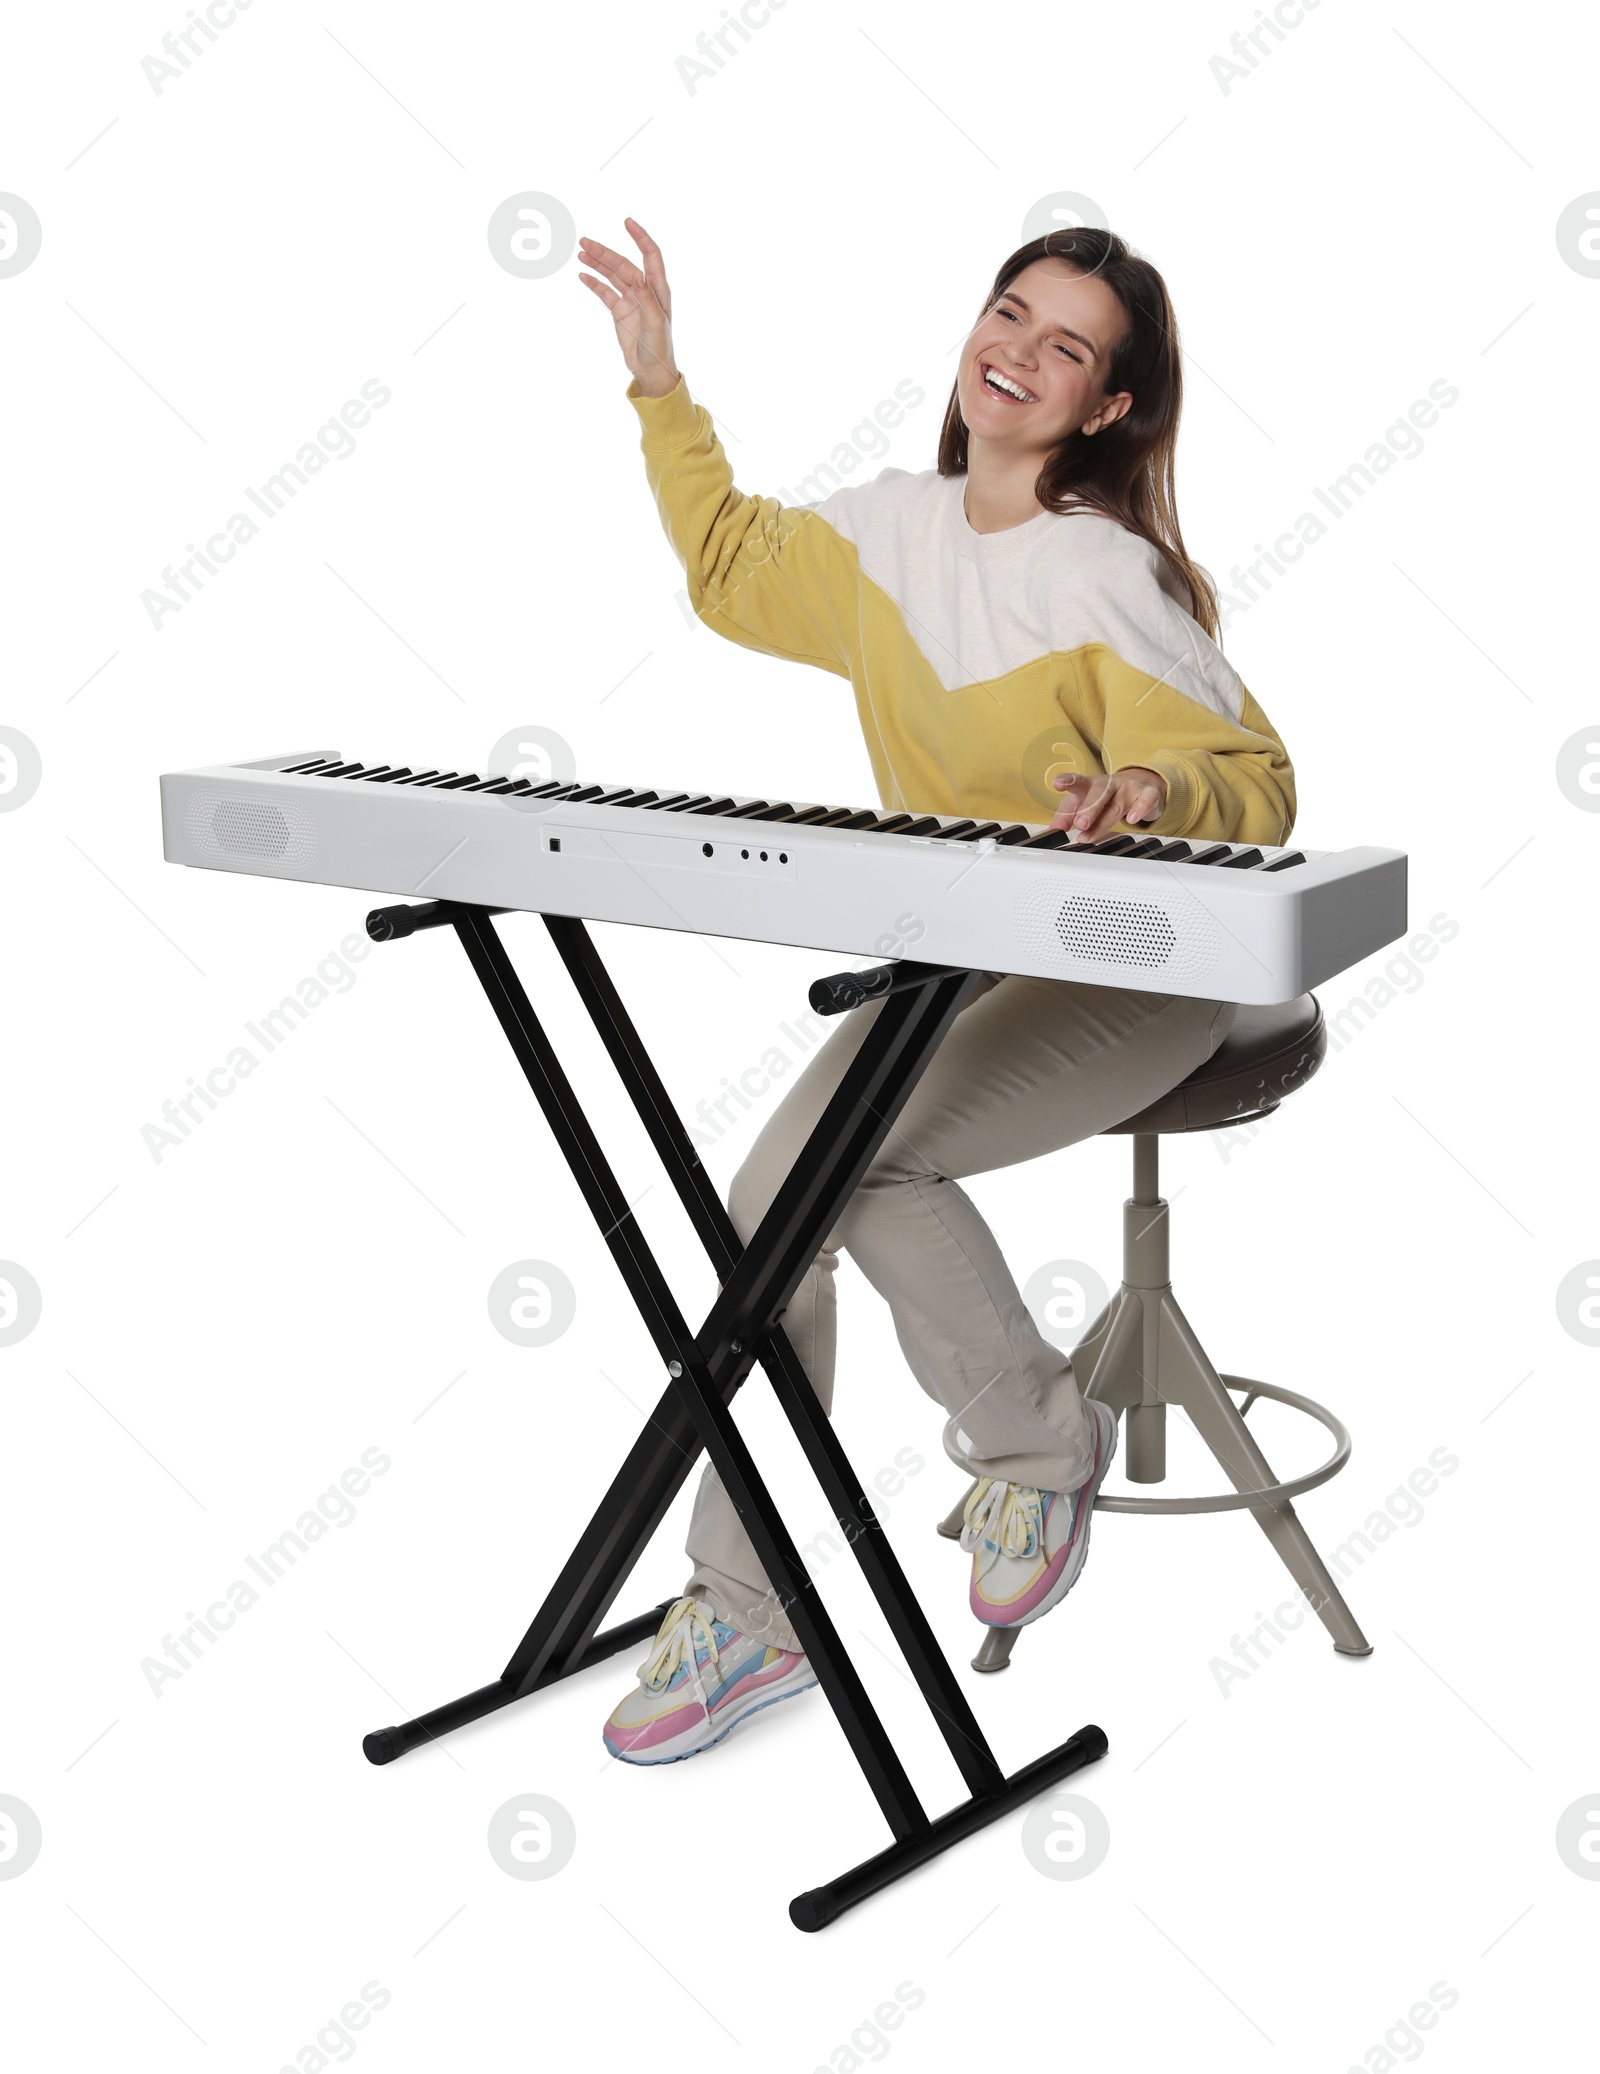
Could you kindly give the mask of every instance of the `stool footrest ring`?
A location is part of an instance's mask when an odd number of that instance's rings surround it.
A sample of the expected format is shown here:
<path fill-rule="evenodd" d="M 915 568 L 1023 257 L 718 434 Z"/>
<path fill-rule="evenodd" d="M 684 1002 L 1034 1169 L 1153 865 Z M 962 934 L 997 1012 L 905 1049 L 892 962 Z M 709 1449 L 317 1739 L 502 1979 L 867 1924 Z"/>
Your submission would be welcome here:
<path fill-rule="evenodd" d="M 1350 1434 L 1332 1411 L 1301 1394 L 1276 1385 L 1218 1371 L 1228 1389 L 1283 1403 L 1319 1421 L 1335 1439 L 1335 1450 L 1325 1463 L 1301 1476 L 1283 1480 L 1259 1490 L 1240 1491 L 1194 1498 L 1150 1498 L 1100 1493 L 1095 1502 L 1095 1511 L 1153 1515 L 1253 1510 L 1280 1505 L 1330 1480 L 1348 1461 L 1351 1450 Z M 971 1465 L 955 1452 L 953 1431 L 955 1420 L 947 1422 L 944 1435 L 945 1452 L 956 1465 L 972 1475 Z"/>

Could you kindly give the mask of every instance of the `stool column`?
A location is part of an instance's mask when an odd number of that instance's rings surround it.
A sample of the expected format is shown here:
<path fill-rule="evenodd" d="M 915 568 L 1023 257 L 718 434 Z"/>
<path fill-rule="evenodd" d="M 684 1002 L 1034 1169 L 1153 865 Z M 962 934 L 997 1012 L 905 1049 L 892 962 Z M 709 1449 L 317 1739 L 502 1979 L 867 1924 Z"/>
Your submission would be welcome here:
<path fill-rule="evenodd" d="M 1129 1406 L 1126 1416 L 1126 1473 L 1131 1481 L 1154 1484 L 1165 1480 L 1165 1407 L 1158 1388 L 1160 1311 L 1159 1294 L 1170 1288 L 1168 1203 L 1159 1194 L 1159 1136 L 1151 1132 L 1133 1135 L 1133 1194 L 1124 1204 L 1124 1285 L 1139 1296 L 1143 1312 L 1140 1362 L 1142 1398 Z"/>

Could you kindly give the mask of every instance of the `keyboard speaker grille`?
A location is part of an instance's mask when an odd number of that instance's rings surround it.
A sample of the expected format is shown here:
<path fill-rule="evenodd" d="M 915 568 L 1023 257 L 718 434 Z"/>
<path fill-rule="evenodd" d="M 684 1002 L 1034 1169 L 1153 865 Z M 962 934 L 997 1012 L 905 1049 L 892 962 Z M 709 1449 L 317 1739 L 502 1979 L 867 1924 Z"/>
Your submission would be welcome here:
<path fill-rule="evenodd" d="M 189 800 L 185 822 L 198 862 L 223 866 L 252 862 L 278 863 L 288 870 L 307 863 L 315 851 L 309 818 L 291 803 L 273 802 L 210 788 L 198 788 Z"/>
<path fill-rule="evenodd" d="M 1145 967 L 1163 966 L 1169 962 L 1178 939 L 1171 920 L 1163 909 L 1146 903 L 1077 896 L 1062 902 L 1054 922 L 1061 942 L 1072 955 L 1098 962 L 1114 962 Z"/>
<path fill-rule="evenodd" d="M 1219 932 L 1213 919 L 1197 901 L 1167 903 L 1066 892 L 1058 883 L 1033 888 L 1019 909 L 1018 929 L 1021 942 L 1036 961 L 1069 977 L 1084 965 L 1160 974 L 1186 981 L 1201 978 L 1214 969 L 1219 949 Z"/>

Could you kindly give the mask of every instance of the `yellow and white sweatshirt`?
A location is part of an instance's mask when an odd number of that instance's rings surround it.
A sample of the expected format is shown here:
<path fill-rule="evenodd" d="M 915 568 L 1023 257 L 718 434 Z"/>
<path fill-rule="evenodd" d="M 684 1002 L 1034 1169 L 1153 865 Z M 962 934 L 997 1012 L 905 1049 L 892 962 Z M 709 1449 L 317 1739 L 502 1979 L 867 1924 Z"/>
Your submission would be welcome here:
<path fill-rule="evenodd" d="M 963 509 L 966 476 L 889 469 L 804 507 L 739 492 L 708 412 L 693 402 L 682 378 L 666 397 L 647 398 L 631 380 L 626 393 L 640 417 L 647 478 L 700 620 L 739 645 L 849 677 L 884 809 L 1042 824 L 1062 802 L 1047 780 L 1058 769 L 1093 775 L 1133 765 L 1156 769 L 1169 785 L 1165 812 L 1137 833 L 1287 844 L 1296 812 L 1293 769 L 1277 733 L 1221 652 L 1179 600 L 1177 581 L 1151 544 L 1095 510 L 1047 513 L 995 534 L 973 531 Z"/>

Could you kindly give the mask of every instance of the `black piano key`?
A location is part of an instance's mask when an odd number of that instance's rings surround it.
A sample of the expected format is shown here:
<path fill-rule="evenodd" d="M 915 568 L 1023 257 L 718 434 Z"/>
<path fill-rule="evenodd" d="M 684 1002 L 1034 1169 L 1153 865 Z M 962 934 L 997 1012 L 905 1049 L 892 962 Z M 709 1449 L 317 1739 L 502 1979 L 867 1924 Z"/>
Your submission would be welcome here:
<path fill-rule="evenodd" d="M 683 794 L 665 804 L 665 810 L 675 813 L 692 812 L 695 808 L 708 802 L 712 795 L 705 794 L 693 795 Z"/>
<path fill-rule="evenodd" d="M 753 818 L 763 810 L 769 807 L 772 803 L 763 799 L 745 801 L 744 805 L 736 805 L 730 808 L 723 817 L 732 820 Z"/>
<path fill-rule="evenodd" d="M 435 789 L 463 790 L 477 782 L 477 773 L 454 775 L 439 781 Z"/>
<path fill-rule="evenodd" d="M 927 815 L 914 820 L 906 827 L 896 832 L 903 835 L 916 836 L 932 836 L 940 826 L 938 816 Z"/>
<path fill-rule="evenodd" d="M 390 771 L 392 767 L 386 765 L 361 767 L 346 774 L 352 781 L 368 782 Z"/>
<path fill-rule="evenodd" d="M 842 830 L 847 831 L 868 830 L 876 824 L 878 817 L 872 810 L 859 810 L 850 814 L 836 825 Z"/>
<path fill-rule="evenodd" d="M 792 825 L 812 825 L 829 811 L 825 806 L 812 805 L 794 810 L 782 817 L 783 824 Z"/>
<path fill-rule="evenodd" d="M 780 802 L 768 805 L 764 804 L 750 809 L 747 814 L 741 814 L 740 818 L 748 818 L 754 821 L 773 821 L 786 819 L 795 812 L 792 803 Z"/>
<path fill-rule="evenodd" d="M 701 804 L 683 810 L 698 816 L 720 816 L 726 814 L 736 803 L 730 795 L 710 799 Z"/>
<path fill-rule="evenodd" d="M 1231 854 L 1230 845 L 1219 843 L 1196 854 L 1188 861 L 1202 865 L 1216 865 L 1225 861 Z"/>
<path fill-rule="evenodd" d="M 1027 842 L 1030 838 L 1031 832 L 1025 824 L 1010 824 L 996 838 L 997 845 L 1013 846 Z"/>
<path fill-rule="evenodd" d="M 504 774 L 493 774 L 459 789 L 475 792 L 485 791 L 509 782 Z"/>
<path fill-rule="evenodd" d="M 1126 859 L 1137 859 L 1150 858 L 1163 847 L 1162 839 L 1152 837 L 1137 841 L 1121 853 Z"/>
<path fill-rule="evenodd" d="M 640 807 L 658 800 L 660 796 L 653 788 L 639 791 L 631 791 L 618 798 L 614 799 L 609 803 L 631 808 Z"/>
<path fill-rule="evenodd" d="M 978 825 L 971 818 L 956 821 L 937 829 L 935 833 L 937 839 L 954 839 L 973 830 Z"/>
<path fill-rule="evenodd" d="M 1155 861 L 1180 861 L 1189 859 L 1192 853 L 1190 844 L 1186 841 L 1178 839 L 1165 842 L 1160 850 L 1153 854 Z"/>
<path fill-rule="evenodd" d="M 704 797 L 704 795 L 693 796 L 680 792 L 657 797 L 644 803 L 643 811 L 674 811 L 690 801 L 692 797 Z"/>
<path fill-rule="evenodd" d="M 1056 850 L 1068 844 L 1068 831 L 1061 828 L 1049 828 L 1041 833 L 1028 838 L 1020 847 L 1033 851 Z"/>
<path fill-rule="evenodd" d="M 1281 870 L 1305 863 L 1306 859 L 1303 852 L 1295 850 L 1286 853 L 1264 864 L 1261 869 L 1269 872 Z"/>
<path fill-rule="evenodd" d="M 317 774 L 336 765 L 339 759 L 318 757 L 285 767 L 282 774 Z"/>
<path fill-rule="evenodd" d="M 872 831 L 879 833 L 903 833 L 913 820 L 913 816 L 906 812 L 897 812 L 878 819 Z"/>
<path fill-rule="evenodd" d="M 1123 833 L 1090 844 L 1074 846 L 1089 854 L 1112 855 L 1123 855 L 1129 853 L 1134 847 L 1136 839 L 1129 834 Z"/>
<path fill-rule="evenodd" d="M 599 784 L 578 786 L 567 795 L 567 803 L 589 803 L 606 788 Z"/>
<path fill-rule="evenodd" d="M 563 789 L 559 781 L 552 779 L 534 785 L 524 780 L 517 780 L 519 785 L 526 786 L 529 796 L 547 796 L 558 792 Z"/>
<path fill-rule="evenodd" d="M 963 842 L 974 843 L 996 835 L 1003 824 L 991 821 L 976 824 L 963 833 L 950 832 L 954 840 Z"/>
<path fill-rule="evenodd" d="M 372 774 L 369 781 L 379 783 L 394 783 L 413 775 L 412 768 L 407 766 L 392 768 L 387 768 L 380 772 Z"/>
<path fill-rule="evenodd" d="M 492 780 L 470 789 L 478 791 L 487 796 L 504 796 L 526 789 L 526 781 L 501 778 L 497 780 Z"/>
<path fill-rule="evenodd" d="M 332 778 L 342 778 L 365 767 L 358 763 L 343 763 L 324 768 L 315 774 L 320 776 Z"/>
<path fill-rule="evenodd" d="M 598 806 L 615 804 L 636 797 L 635 789 L 630 786 L 619 786 L 601 792 L 588 803 Z"/>
<path fill-rule="evenodd" d="M 1258 847 L 1251 847 L 1236 852 L 1231 856 L 1223 861 L 1219 868 L 1248 868 L 1262 863 L 1263 853 Z"/>
<path fill-rule="evenodd" d="M 808 825 L 816 827 L 836 827 L 851 817 L 853 811 L 843 807 L 826 809 Z"/>
<path fill-rule="evenodd" d="M 411 786 L 416 786 L 425 784 L 441 774 L 437 769 L 425 769 L 395 782 Z"/>

